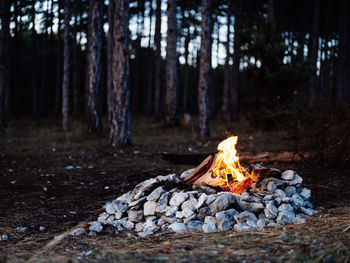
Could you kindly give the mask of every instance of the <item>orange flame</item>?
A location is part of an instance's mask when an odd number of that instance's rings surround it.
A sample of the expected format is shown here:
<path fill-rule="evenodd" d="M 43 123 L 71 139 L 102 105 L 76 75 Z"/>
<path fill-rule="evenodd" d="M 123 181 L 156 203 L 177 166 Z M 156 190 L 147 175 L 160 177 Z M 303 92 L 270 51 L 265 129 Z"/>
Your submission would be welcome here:
<path fill-rule="evenodd" d="M 237 154 L 236 146 L 238 138 L 237 136 L 231 136 L 220 143 L 217 148 L 219 152 L 216 159 L 214 167 L 212 171 L 214 176 L 220 178 L 220 182 L 217 186 L 229 191 L 240 194 L 250 186 L 256 179 L 254 173 L 250 174 L 240 165 L 239 158 Z"/>

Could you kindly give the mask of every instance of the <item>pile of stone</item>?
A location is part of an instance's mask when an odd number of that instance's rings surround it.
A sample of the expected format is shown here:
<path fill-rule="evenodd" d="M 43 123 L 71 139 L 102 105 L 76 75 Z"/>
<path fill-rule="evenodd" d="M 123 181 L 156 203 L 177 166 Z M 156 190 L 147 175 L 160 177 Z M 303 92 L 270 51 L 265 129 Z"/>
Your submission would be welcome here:
<path fill-rule="evenodd" d="M 94 235 L 102 231 L 104 227 L 111 226 L 118 232 L 125 230 L 132 230 L 142 237 L 158 233 L 191 231 L 202 232 L 212 232 L 233 229 L 237 231 L 248 231 L 261 230 L 265 227 L 279 226 L 292 223 L 299 224 L 304 223 L 306 219 L 315 213 L 309 200 L 311 193 L 309 189 L 302 187 L 302 178 L 292 170 L 288 170 L 282 173 L 281 178 L 269 177 L 254 185 L 246 191 L 239 195 L 230 192 L 220 191 L 211 187 L 195 185 L 186 185 L 181 181 L 193 170 L 187 170 L 179 177 L 174 174 L 166 176 L 160 176 L 145 181 L 139 184 L 132 190 L 105 205 L 105 211 L 99 215 L 98 220 L 90 223 L 89 234 Z M 74 229 L 72 235 L 84 234 L 85 229 Z"/>

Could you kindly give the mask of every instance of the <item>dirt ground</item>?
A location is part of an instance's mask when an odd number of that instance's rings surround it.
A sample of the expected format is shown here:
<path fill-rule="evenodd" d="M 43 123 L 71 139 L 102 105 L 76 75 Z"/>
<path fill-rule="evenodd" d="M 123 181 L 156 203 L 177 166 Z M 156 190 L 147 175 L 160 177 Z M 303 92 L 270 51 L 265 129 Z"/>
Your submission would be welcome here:
<path fill-rule="evenodd" d="M 322 210 L 302 225 L 292 225 L 276 229 L 269 228 L 261 232 L 238 233 L 231 231 L 209 234 L 192 233 L 180 234 L 167 234 L 162 236 L 139 239 L 124 233 L 117 235 L 111 231 L 105 231 L 94 238 L 86 236 L 65 239 L 49 249 L 44 246 L 55 237 L 82 223 L 95 220 L 102 210 L 102 205 L 134 187 L 138 183 L 148 178 L 175 172 L 178 173 L 192 166 L 174 165 L 161 159 L 161 153 L 208 153 L 214 151 L 219 141 L 227 137 L 227 132 L 238 134 L 239 151 L 296 151 L 299 135 L 292 131 L 275 131 L 265 132 L 257 131 L 244 124 L 224 124 L 214 121 L 211 139 L 205 142 L 198 140 L 195 125 L 189 125 L 171 129 L 139 118 L 134 118 L 132 130 L 132 146 L 124 148 L 114 149 L 108 146 L 105 133 L 90 135 L 85 132 L 86 128 L 79 122 L 74 123 L 72 132 L 64 134 L 57 124 L 46 121 L 34 121 L 30 119 L 23 119 L 12 122 L 5 134 L 0 135 L 0 235 L 5 234 L 10 238 L 6 241 L 0 241 L 0 262 L 194 262 L 278 262 L 282 261 L 297 262 L 350 262 L 350 171 L 336 167 L 325 170 L 321 166 L 311 167 L 304 163 L 282 164 L 275 163 L 270 165 L 283 170 L 287 168 L 295 169 L 304 179 L 304 185 L 312 190 L 312 203 Z M 21 226 L 29 228 L 24 234 L 14 229 Z M 40 226 L 45 227 L 45 231 L 39 231 Z"/>

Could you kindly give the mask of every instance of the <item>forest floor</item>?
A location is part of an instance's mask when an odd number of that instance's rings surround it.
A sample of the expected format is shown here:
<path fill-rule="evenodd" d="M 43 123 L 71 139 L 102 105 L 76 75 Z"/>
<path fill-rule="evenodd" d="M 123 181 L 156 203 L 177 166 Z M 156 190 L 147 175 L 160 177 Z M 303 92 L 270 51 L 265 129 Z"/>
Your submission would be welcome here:
<path fill-rule="evenodd" d="M 114 149 L 107 145 L 106 134 L 90 135 L 86 133 L 86 127 L 77 122 L 73 124 L 73 130 L 67 134 L 63 133 L 58 125 L 47 121 L 34 121 L 30 119 L 23 119 L 11 122 L 5 134 L 0 136 L 0 235 L 5 234 L 10 238 L 6 241 L 0 241 L 0 262 L 177 262 L 278 262 L 282 261 L 297 262 L 350 262 L 350 170 L 342 169 L 338 167 L 324 169 L 320 166 L 309 166 L 304 163 L 282 164 L 276 163 L 270 165 L 282 170 L 289 168 L 296 170 L 304 179 L 304 185 L 312 190 L 312 204 L 326 208 L 301 225 L 290 225 L 279 228 L 269 228 L 261 232 L 241 233 L 230 231 L 208 234 L 195 233 L 175 234 L 167 234 L 159 237 L 135 238 L 124 233 L 116 235 L 105 232 L 94 238 L 86 236 L 66 239 L 49 249 L 44 246 L 56 236 L 74 228 L 78 224 L 95 220 L 102 211 L 102 205 L 131 189 L 138 183 L 154 176 L 180 172 L 193 166 L 175 165 L 161 159 L 161 153 L 209 153 L 215 151 L 218 142 L 227 137 L 226 131 L 233 132 L 239 136 L 238 145 L 239 150 L 259 152 L 264 151 L 295 151 L 301 134 L 293 130 L 263 132 L 253 129 L 244 123 L 227 125 L 216 121 L 212 126 L 212 138 L 205 142 L 198 140 L 196 130 L 193 125 L 182 126 L 178 128 L 165 128 L 162 124 L 153 123 L 142 118 L 134 118 L 132 122 L 132 146 L 124 148 Z M 21 226 L 29 228 L 23 233 L 14 230 Z M 85 256 L 85 252 L 92 250 L 92 254 Z M 40 226 L 46 227 L 44 231 L 39 231 Z"/>

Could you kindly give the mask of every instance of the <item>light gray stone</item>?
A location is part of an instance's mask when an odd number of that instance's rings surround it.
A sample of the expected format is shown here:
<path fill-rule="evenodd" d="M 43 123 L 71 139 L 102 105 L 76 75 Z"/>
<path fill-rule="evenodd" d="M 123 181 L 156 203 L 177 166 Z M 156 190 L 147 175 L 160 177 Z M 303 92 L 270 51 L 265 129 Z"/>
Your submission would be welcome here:
<path fill-rule="evenodd" d="M 130 220 L 126 220 L 122 222 L 122 226 L 126 229 L 130 230 L 134 228 L 135 224 L 131 221 Z"/>
<path fill-rule="evenodd" d="M 134 201 L 139 199 L 144 196 L 145 196 L 145 192 L 151 191 L 158 182 L 159 181 L 155 178 L 151 178 L 137 185 L 136 186 L 133 191 L 134 193 L 133 201 L 134 199 Z"/>
<path fill-rule="evenodd" d="M 279 212 L 276 222 L 277 220 L 277 223 L 282 225 L 287 224 L 293 223 L 293 222 L 295 218 L 295 214 L 293 208 L 290 204 L 283 204 L 278 208 Z"/>
<path fill-rule="evenodd" d="M 110 215 L 105 212 L 104 212 L 100 214 L 98 218 L 98 221 L 104 224 L 107 224 L 108 223 L 107 220 L 109 216 Z"/>
<path fill-rule="evenodd" d="M 151 216 L 155 215 L 156 207 L 156 202 L 152 201 L 147 201 L 144 205 L 144 216 Z"/>
<path fill-rule="evenodd" d="M 309 208 L 313 208 L 313 206 L 309 201 L 305 201 L 305 203 L 304 201 L 305 207 Z"/>
<path fill-rule="evenodd" d="M 296 193 L 296 188 L 293 186 L 287 186 L 284 191 L 285 191 L 287 197 L 290 197 Z"/>
<path fill-rule="evenodd" d="M 93 221 L 95 222 L 90 222 L 90 225 L 89 230 L 92 231 L 99 233 L 100 232 L 104 229 L 103 228 L 100 222 L 98 221 Z"/>
<path fill-rule="evenodd" d="M 202 230 L 203 222 L 198 220 L 193 220 L 195 221 L 191 221 L 187 223 L 187 230 L 193 232 L 202 232 Z"/>
<path fill-rule="evenodd" d="M 300 210 L 301 212 L 309 216 L 311 216 L 315 214 L 315 211 L 313 209 L 309 208 L 307 208 L 301 207 Z"/>
<path fill-rule="evenodd" d="M 244 223 L 238 223 L 234 225 L 234 229 L 237 231 L 244 232 L 251 231 L 255 231 L 256 229 L 256 227 L 250 226 Z"/>
<path fill-rule="evenodd" d="M 303 180 L 302 177 L 301 177 L 297 174 L 295 174 L 294 179 L 291 181 L 289 181 L 289 185 L 292 185 L 297 186 L 301 184 L 302 184 Z"/>
<path fill-rule="evenodd" d="M 170 217 L 175 216 L 177 211 L 178 211 L 178 207 L 176 206 L 168 206 L 166 211 L 165 216 Z"/>
<path fill-rule="evenodd" d="M 175 222 L 176 222 L 175 217 L 167 217 L 163 216 L 158 220 L 157 225 L 160 226 L 166 224 L 171 224 Z"/>
<path fill-rule="evenodd" d="M 155 189 L 148 195 L 147 200 L 150 201 L 158 201 L 158 200 L 164 192 L 164 190 L 162 186 L 159 186 L 159 187 Z"/>
<path fill-rule="evenodd" d="M 226 230 L 231 229 L 234 225 L 235 223 L 234 216 L 238 214 L 238 212 L 234 209 L 228 209 L 230 210 L 223 211 L 216 213 L 215 217 L 218 230 Z"/>
<path fill-rule="evenodd" d="M 183 213 L 181 212 L 183 211 L 177 211 L 175 215 L 176 218 L 180 218 L 180 219 L 184 217 Z"/>
<path fill-rule="evenodd" d="M 285 198 L 281 198 L 282 203 L 292 203 L 292 199 L 289 197 L 283 197 Z"/>
<path fill-rule="evenodd" d="M 197 215 L 195 214 L 192 215 L 188 217 L 184 218 L 183 219 L 183 223 L 186 224 L 191 221 L 197 219 Z"/>
<path fill-rule="evenodd" d="M 248 202 L 261 202 L 262 198 L 259 196 L 252 193 L 249 193 L 245 191 L 241 195 L 241 199 Z"/>
<path fill-rule="evenodd" d="M 294 205 L 299 208 L 303 206 L 304 206 L 304 201 L 302 197 L 298 194 L 294 194 L 291 198 Z"/>
<path fill-rule="evenodd" d="M 168 206 L 164 205 L 158 205 L 157 204 L 156 209 L 155 211 L 158 216 L 160 215 L 158 214 L 165 214 L 167 210 Z"/>
<path fill-rule="evenodd" d="M 296 224 L 302 224 L 306 223 L 306 217 L 303 216 L 299 214 L 298 213 L 295 217 L 295 218 L 293 223 Z"/>
<path fill-rule="evenodd" d="M 265 220 L 263 219 L 259 219 L 256 224 L 256 228 L 261 231 L 262 230 L 264 229 L 265 225 Z"/>
<path fill-rule="evenodd" d="M 205 203 L 206 203 L 207 206 L 211 205 L 215 200 L 216 200 L 217 196 L 216 194 L 210 194 L 212 195 L 208 195 Z"/>
<path fill-rule="evenodd" d="M 282 190 L 280 189 L 276 189 L 274 193 L 279 197 L 282 198 L 286 197 L 286 193 Z"/>
<path fill-rule="evenodd" d="M 197 211 L 204 205 L 206 201 L 208 196 L 206 195 L 208 194 L 203 193 L 198 199 L 198 201 L 195 207 L 195 208 Z"/>
<path fill-rule="evenodd" d="M 209 233 L 218 231 L 217 230 L 217 228 L 215 224 L 210 224 L 206 223 L 202 225 L 202 231 L 205 233 Z"/>
<path fill-rule="evenodd" d="M 129 202 L 129 207 L 135 207 L 136 209 L 140 209 L 144 204 L 147 200 L 147 199 L 146 195 L 145 197 L 143 197 L 137 200 L 130 203 Z"/>
<path fill-rule="evenodd" d="M 128 204 L 123 202 L 119 200 L 114 200 L 112 203 L 114 207 L 115 212 L 114 213 L 114 214 L 116 218 L 117 219 L 118 219 L 122 218 L 124 214 L 127 210 L 128 208 Z"/>
<path fill-rule="evenodd" d="M 216 218 L 213 216 L 206 216 L 204 222 L 206 224 L 212 224 L 216 225 Z"/>
<path fill-rule="evenodd" d="M 182 202 L 181 209 L 183 210 L 187 208 L 189 208 L 193 210 L 194 210 L 197 204 L 197 199 L 192 196 L 188 199 L 188 200 L 183 203 Z"/>
<path fill-rule="evenodd" d="M 248 202 L 241 200 L 243 201 L 237 201 L 236 206 L 241 210 L 245 210 L 254 213 L 259 213 L 263 211 L 264 209 L 264 205 L 261 203 L 252 203 Z"/>
<path fill-rule="evenodd" d="M 182 212 L 183 217 L 187 218 L 193 215 L 194 213 L 193 209 L 189 208 L 185 208 Z"/>
<path fill-rule="evenodd" d="M 22 232 L 23 233 L 27 231 L 29 229 L 26 227 L 16 227 L 16 231 L 18 232 Z"/>
<path fill-rule="evenodd" d="M 277 188 L 275 183 L 271 181 L 271 183 L 270 181 L 267 185 L 267 190 L 272 193 L 277 189 L 275 188 Z"/>
<path fill-rule="evenodd" d="M 309 200 L 311 196 L 311 191 L 309 189 L 305 188 L 303 188 L 300 194 L 301 197 L 305 200 Z"/>
<path fill-rule="evenodd" d="M 4 234 L 0 236 L 0 241 L 7 241 L 8 240 L 8 236 L 5 234 Z"/>
<path fill-rule="evenodd" d="M 212 188 L 207 186 L 194 184 L 191 188 L 197 191 L 202 192 L 208 195 L 215 194 L 218 192 L 216 190 Z"/>
<path fill-rule="evenodd" d="M 155 221 L 148 219 L 142 226 L 142 231 L 144 232 L 148 231 L 155 232 L 159 230 L 159 228 L 156 223 Z"/>
<path fill-rule="evenodd" d="M 109 202 L 106 204 L 106 208 L 105 208 L 107 213 L 110 214 L 110 215 L 115 213 L 115 209 L 113 204 L 111 203 L 113 202 Z"/>
<path fill-rule="evenodd" d="M 182 180 L 175 174 L 171 174 L 169 175 L 163 176 L 161 175 L 156 177 L 156 179 L 159 183 L 163 183 L 167 181 L 170 182 L 178 183 L 182 183 Z"/>
<path fill-rule="evenodd" d="M 296 171 L 291 170 L 287 170 L 283 172 L 281 178 L 282 176 L 282 179 L 290 181 L 294 179 L 296 173 L 294 172 Z"/>
<path fill-rule="evenodd" d="M 129 204 L 133 198 L 132 193 L 132 191 L 128 191 L 130 192 L 125 193 L 117 198 L 116 200 L 118 200 L 125 203 Z"/>
<path fill-rule="evenodd" d="M 181 205 L 182 203 L 188 199 L 189 195 L 188 193 L 181 192 L 179 193 L 174 193 L 169 202 L 170 206 L 177 206 L 177 207 Z"/>
<path fill-rule="evenodd" d="M 196 169 L 194 168 L 192 169 L 190 169 L 183 172 L 182 173 L 180 176 L 181 179 L 183 180 Z"/>
<path fill-rule="evenodd" d="M 143 226 L 144 222 L 140 222 L 136 224 L 135 227 L 135 231 L 138 232 L 142 231 Z"/>
<path fill-rule="evenodd" d="M 283 211 L 288 210 L 293 211 L 293 207 L 289 204 L 287 204 L 283 203 L 278 209 L 279 211 Z"/>
<path fill-rule="evenodd" d="M 148 237 L 149 236 L 155 233 L 151 231 L 145 231 L 143 232 L 139 232 L 138 235 L 139 236 L 142 238 Z"/>
<path fill-rule="evenodd" d="M 85 233 L 85 229 L 83 228 L 76 228 L 78 229 L 75 229 L 69 234 L 76 237 L 83 235 Z"/>
<path fill-rule="evenodd" d="M 255 226 L 258 220 L 256 216 L 252 213 L 248 211 L 245 211 L 239 214 L 236 214 L 234 217 L 235 221 L 239 223 L 246 223 L 247 221 L 251 221 L 255 222 Z"/>
<path fill-rule="evenodd" d="M 225 210 L 231 206 L 235 203 L 235 198 L 230 194 L 224 194 L 226 195 L 221 195 L 218 197 L 216 199 L 209 207 L 209 214 L 207 215 L 214 215 L 219 212 Z"/>
<path fill-rule="evenodd" d="M 140 222 L 142 220 L 143 216 L 143 212 L 142 210 L 130 209 L 129 209 L 128 213 L 128 217 L 130 221 L 135 222 Z"/>
<path fill-rule="evenodd" d="M 169 198 L 170 194 L 169 192 L 166 192 L 162 194 L 158 201 L 158 204 L 161 205 L 168 205 Z"/>
<path fill-rule="evenodd" d="M 187 230 L 186 225 L 182 223 L 175 222 L 171 224 L 167 227 L 176 233 L 180 233 L 185 231 Z"/>
<path fill-rule="evenodd" d="M 273 201 L 269 201 L 268 203 L 267 201 L 266 208 L 265 207 L 264 211 L 266 218 L 271 219 L 276 218 L 278 215 L 278 210 L 276 206 L 275 206 Z"/>

